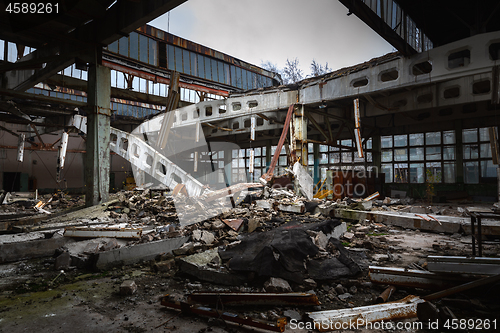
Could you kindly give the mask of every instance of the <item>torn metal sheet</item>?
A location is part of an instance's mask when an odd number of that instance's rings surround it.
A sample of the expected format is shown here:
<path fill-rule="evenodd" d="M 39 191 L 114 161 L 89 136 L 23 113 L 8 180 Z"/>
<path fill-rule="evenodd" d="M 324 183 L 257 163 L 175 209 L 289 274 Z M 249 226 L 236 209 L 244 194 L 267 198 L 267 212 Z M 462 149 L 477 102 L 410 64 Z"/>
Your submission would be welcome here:
<path fill-rule="evenodd" d="M 78 227 L 77 227 L 69 227 L 64 230 L 64 236 L 69 237 L 97 238 L 101 237 L 118 238 L 134 238 L 136 239 L 142 237 L 142 228 L 115 228 L 111 227 L 105 228 Z"/>
<path fill-rule="evenodd" d="M 434 273 L 426 271 L 416 270 L 410 270 L 402 268 L 397 268 L 373 266 L 369 266 L 369 277 L 372 283 L 418 288 L 425 289 L 441 289 L 456 285 L 471 280 L 458 276 L 452 276 Z"/>
<path fill-rule="evenodd" d="M 447 256 L 428 256 L 427 261 L 429 271 L 439 273 L 475 274 L 486 275 L 493 275 L 500 274 L 500 258 L 473 257 Z"/>
<path fill-rule="evenodd" d="M 231 293 L 205 292 L 191 293 L 188 297 L 189 302 L 214 305 L 220 302 L 224 305 L 238 306 L 239 305 L 263 305 L 286 306 L 310 306 L 319 305 L 320 303 L 316 295 L 309 293 L 241 293 L 239 292 Z"/>
<path fill-rule="evenodd" d="M 235 231 L 239 231 L 241 228 L 243 223 L 243 219 L 222 219 L 223 222 L 228 226 Z"/>
<path fill-rule="evenodd" d="M 279 332 L 284 332 L 287 321 L 286 318 L 280 318 L 275 321 L 268 321 L 256 319 L 232 313 L 220 311 L 219 310 L 199 305 L 193 305 L 183 302 L 174 301 L 169 295 L 166 295 L 161 298 L 161 305 L 175 309 L 180 310 L 184 313 L 189 313 L 222 319 L 226 321 L 272 331 Z"/>
<path fill-rule="evenodd" d="M 345 309 L 314 312 L 308 312 L 307 316 L 314 321 L 314 327 L 323 332 L 349 328 L 353 322 L 355 327 L 360 327 L 372 322 L 392 320 L 398 319 L 413 318 L 417 316 L 417 305 L 426 301 L 416 296 L 410 295 L 403 299 L 395 302 Z"/>
<path fill-rule="evenodd" d="M 18 137 L 18 145 L 17 158 L 17 162 L 23 162 L 24 154 L 24 149 L 25 135 L 24 133 L 20 133 Z"/>

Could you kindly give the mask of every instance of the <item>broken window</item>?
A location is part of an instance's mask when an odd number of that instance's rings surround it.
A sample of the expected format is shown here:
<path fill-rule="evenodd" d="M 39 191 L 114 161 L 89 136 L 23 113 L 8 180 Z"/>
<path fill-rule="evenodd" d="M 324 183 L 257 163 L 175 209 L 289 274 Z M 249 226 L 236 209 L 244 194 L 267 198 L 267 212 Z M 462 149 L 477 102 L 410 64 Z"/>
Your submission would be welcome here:
<path fill-rule="evenodd" d="M 424 183 L 425 180 L 424 175 L 424 164 L 422 163 L 413 163 L 415 164 L 410 164 L 409 173 L 409 182 L 412 183 Z"/>
<path fill-rule="evenodd" d="M 477 161 L 471 161 L 469 162 L 465 162 L 464 165 L 464 183 L 469 184 L 475 184 L 479 183 L 479 162 Z"/>

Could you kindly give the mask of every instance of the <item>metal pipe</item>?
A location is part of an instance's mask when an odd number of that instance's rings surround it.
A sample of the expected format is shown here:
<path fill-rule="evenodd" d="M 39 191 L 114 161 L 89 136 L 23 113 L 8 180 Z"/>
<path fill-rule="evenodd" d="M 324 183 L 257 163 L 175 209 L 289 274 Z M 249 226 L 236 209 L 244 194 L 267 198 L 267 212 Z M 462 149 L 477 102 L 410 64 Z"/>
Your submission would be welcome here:
<path fill-rule="evenodd" d="M 485 285 L 494 283 L 500 280 L 500 274 L 467 283 L 448 289 L 428 295 L 423 298 L 424 300 L 429 301 L 437 299 L 454 294 L 474 288 Z"/>
<path fill-rule="evenodd" d="M 375 303 L 377 303 L 377 304 L 386 302 L 396 290 L 396 287 L 394 286 L 389 286 L 384 292 L 377 297 Z"/>

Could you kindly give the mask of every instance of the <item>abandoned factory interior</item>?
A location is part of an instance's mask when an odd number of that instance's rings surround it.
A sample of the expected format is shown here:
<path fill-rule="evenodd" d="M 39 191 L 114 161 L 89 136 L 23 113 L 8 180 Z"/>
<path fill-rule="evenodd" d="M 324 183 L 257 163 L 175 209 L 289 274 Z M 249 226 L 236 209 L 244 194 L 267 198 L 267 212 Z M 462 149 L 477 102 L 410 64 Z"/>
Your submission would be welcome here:
<path fill-rule="evenodd" d="M 497 332 L 500 327 L 500 21 L 499 1 L 331 0 L 344 20 L 356 20 L 393 50 L 344 68 L 325 68 L 318 73 L 291 81 L 284 71 L 234 55 L 230 47 L 221 50 L 156 27 L 152 21 L 196 0 L 60 0 L 52 1 L 0 2 L 0 332 L 311 332 L 315 331 L 378 332 Z M 301 25 L 282 13 L 275 25 Z M 207 24 L 212 40 L 227 38 L 224 33 Z M 205 0 L 207 6 L 219 6 L 225 1 Z M 352 50 L 339 48 L 337 52 L 348 54 Z M 303 47 L 297 37 L 293 48 Z M 337 43 L 334 38 L 320 43 Z"/>

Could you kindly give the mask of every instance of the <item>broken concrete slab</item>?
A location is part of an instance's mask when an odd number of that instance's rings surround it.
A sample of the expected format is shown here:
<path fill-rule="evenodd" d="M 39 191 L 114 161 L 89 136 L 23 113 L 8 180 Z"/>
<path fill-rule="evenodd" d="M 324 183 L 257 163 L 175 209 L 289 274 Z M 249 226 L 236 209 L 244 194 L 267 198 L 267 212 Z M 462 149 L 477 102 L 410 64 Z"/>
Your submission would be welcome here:
<path fill-rule="evenodd" d="M 297 183 L 301 193 L 309 200 L 313 200 L 313 188 L 314 182 L 312 178 L 302 165 L 298 162 L 296 162 L 293 166 L 293 172 L 295 176 L 295 179 Z"/>
<path fill-rule="evenodd" d="M 195 277 L 200 280 L 218 284 L 236 286 L 241 285 L 249 280 L 243 275 L 227 271 L 223 265 L 216 268 L 211 267 L 208 265 L 217 259 L 221 262 L 217 248 L 189 256 L 180 259 L 179 264 L 179 270 L 184 273 Z"/>
<path fill-rule="evenodd" d="M 0 263 L 10 262 L 35 258 L 52 256 L 57 249 L 69 243 L 74 242 L 74 240 L 63 237 L 56 233 L 51 238 L 15 243 L 0 244 Z"/>
<path fill-rule="evenodd" d="M 104 252 L 100 252 L 97 256 L 95 264 L 95 268 L 102 270 L 118 266 L 136 263 L 140 261 L 146 261 L 154 259 L 157 256 L 163 253 L 169 253 L 178 248 L 187 241 L 190 237 L 183 237 L 171 238 L 163 240 L 129 246 Z"/>
<path fill-rule="evenodd" d="M 215 240 L 215 236 L 210 232 L 205 230 L 194 229 L 193 232 L 192 237 L 193 241 L 198 242 L 203 242 L 203 243 L 208 245 L 212 244 Z"/>
<path fill-rule="evenodd" d="M 305 211 L 305 207 L 304 203 L 300 202 L 296 203 L 286 204 L 279 204 L 278 206 L 278 210 L 285 212 L 298 213 L 304 213 Z"/>
<path fill-rule="evenodd" d="M 54 268 L 56 270 L 67 269 L 69 268 L 71 263 L 71 259 L 70 254 L 66 251 L 64 251 L 57 257 L 55 261 Z"/>
<path fill-rule="evenodd" d="M 84 227 L 67 227 L 64 232 L 64 236 L 69 237 L 94 238 L 102 237 L 109 238 L 116 238 L 137 239 L 141 238 L 142 234 L 142 228 L 119 228 L 111 226 L 112 227 L 94 227 L 86 226 Z"/>

